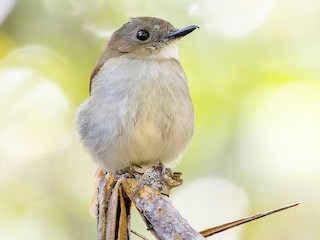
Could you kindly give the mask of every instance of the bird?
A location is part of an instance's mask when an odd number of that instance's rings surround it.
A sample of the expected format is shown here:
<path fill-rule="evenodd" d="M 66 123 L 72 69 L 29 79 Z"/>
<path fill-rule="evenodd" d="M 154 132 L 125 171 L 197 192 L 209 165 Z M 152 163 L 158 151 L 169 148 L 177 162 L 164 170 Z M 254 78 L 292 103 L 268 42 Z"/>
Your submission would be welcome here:
<path fill-rule="evenodd" d="M 136 17 L 131 19 L 112 34 L 110 39 L 96 63 L 90 78 L 90 95 L 78 108 L 76 116 L 76 124 L 80 142 L 84 145 L 94 162 L 98 163 L 98 168 L 104 173 L 108 172 L 115 173 L 132 166 L 148 167 L 160 164 L 167 166 L 179 161 L 191 142 L 194 131 L 194 110 L 186 75 L 179 61 L 178 50 L 178 40 L 200 27 L 193 25 L 178 29 L 167 21 L 156 17 Z"/>

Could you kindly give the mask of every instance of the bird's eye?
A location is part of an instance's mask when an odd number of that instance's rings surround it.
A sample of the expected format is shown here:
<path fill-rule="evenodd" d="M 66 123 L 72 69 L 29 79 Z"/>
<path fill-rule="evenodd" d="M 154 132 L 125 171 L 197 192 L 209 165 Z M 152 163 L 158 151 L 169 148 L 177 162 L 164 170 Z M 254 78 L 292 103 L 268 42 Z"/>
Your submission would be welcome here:
<path fill-rule="evenodd" d="M 144 41 L 148 39 L 149 37 L 149 33 L 145 30 L 139 30 L 136 35 L 137 39 L 142 40 L 140 41 Z"/>

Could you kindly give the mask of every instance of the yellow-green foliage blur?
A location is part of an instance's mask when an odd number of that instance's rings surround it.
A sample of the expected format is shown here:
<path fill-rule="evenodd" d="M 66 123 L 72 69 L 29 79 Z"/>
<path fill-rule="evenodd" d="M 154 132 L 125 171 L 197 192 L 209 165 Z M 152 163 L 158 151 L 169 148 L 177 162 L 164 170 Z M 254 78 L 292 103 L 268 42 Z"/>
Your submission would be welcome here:
<path fill-rule="evenodd" d="M 180 42 L 180 58 L 188 78 L 196 114 L 196 131 L 189 150 L 175 170 L 183 172 L 184 185 L 172 192 L 172 202 L 196 229 L 200 230 L 240 218 L 295 202 L 302 202 L 300 206 L 212 237 L 211 239 L 246 240 L 316 240 L 320 239 L 320 42 L 320 0 L 229 0 L 225 1 L 215 0 L 154 1 L 146 0 L 1 0 L 0 5 L 0 206 L 0 239 L 51 240 L 79 240 L 96 239 L 95 220 L 88 214 L 88 207 L 94 190 L 93 163 L 77 140 L 74 121 L 76 108 L 88 95 L 89 76 L 96 60 L 111 34 L 131 17 L 140 16 L 154 16 L 166 19 L 179 28 L 193 24 L 201 27 Z M 133 229 L 147 236 L 146 228 L 135 213 L 133 219 Z"/>

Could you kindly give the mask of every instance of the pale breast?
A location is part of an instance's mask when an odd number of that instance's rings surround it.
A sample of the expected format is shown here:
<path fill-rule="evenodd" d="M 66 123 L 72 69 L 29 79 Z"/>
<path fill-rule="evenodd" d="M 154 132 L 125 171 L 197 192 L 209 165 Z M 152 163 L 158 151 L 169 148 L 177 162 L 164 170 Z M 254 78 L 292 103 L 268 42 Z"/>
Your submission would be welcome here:
<path fill-rule="evenodd" d="M 106 170 L 113 171 L 124 168 L 132 164 L 151 165 L 157 162 L 169 162 L 178 158 L 185 150 L 193 134 L 193 108 L 185 75 L 178 61 L 170 58 L 164 61 L 124 59 L 109 59 L 99 72 L 93 84 L 91 96 L 79 114 L 80 118 L 85 118 L 87 123 L 82 132 L 82 138 L 90 153 Z"/>

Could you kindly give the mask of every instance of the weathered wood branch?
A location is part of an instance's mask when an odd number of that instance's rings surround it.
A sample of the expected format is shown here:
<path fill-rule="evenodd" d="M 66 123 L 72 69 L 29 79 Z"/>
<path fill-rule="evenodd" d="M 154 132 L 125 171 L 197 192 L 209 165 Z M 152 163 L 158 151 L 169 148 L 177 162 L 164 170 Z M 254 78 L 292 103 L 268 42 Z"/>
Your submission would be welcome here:
<path fill-rule="evenodd" d="M 199 233 L 191 227 L 188 223 L 173 206 L 168 197 L 171 189 L 182 184 L 181 173 L 174 173 L 169 169 L 165 168 L 161 165 L 147 169 L 141 173 L 129 169 L 121 174 L 115 174 L 109 173 L 100 179 L 97 197 L 97 224 L 98 240 L 130 240 L 130 208 L 132 204 L 136 207 L 147 226 L 149 231 L 159 240 L 193 240 L 204 239 L 212 235 L 243 224 L 266 216 L 299 205 L 294 204 L 228 223 L 202 231 Z"/>
<path fill-rule="evenodd" d="M 130 226 L 129 222 L 130 218 L 130 206 L 132 201 L 150 230 L 157 239 L 164 240 L 174 239 L 177 240 L 181 239 L 190 240 L 204 239 L 201 234 L 194 230 L 172 205 L 168 197 L 171 188 L 181 185 L 182 181 L 179 173 L 174 173 L 160 165 L 146 170 L 143 174 L 136 173 L 113 174 L 109 173 L 100 180 L 97 198 L 97 228 L 99 240 L 123 240 L 130 239 Z"/>
<path fill-rule="evenodd" d="M 173 206 L 168 196 L 170 189 L 179 185 L 182 183 L 179 177 L 179 174 L 174 174 L 167 169 L 163 169 L 160 165 L 160 167 L 155 167 L 146 171 L 138 181 L 130 179 L 124 179 L 123 184 L 124 190 L 141 215 L 148 227 L 148 228 L 157 239 L 164 240 L 180 239 L 191 240 L 205 239 L 204 237 L 191 227 L 188 223 Z"/>

